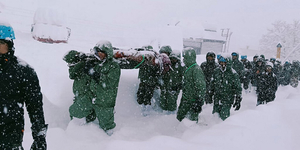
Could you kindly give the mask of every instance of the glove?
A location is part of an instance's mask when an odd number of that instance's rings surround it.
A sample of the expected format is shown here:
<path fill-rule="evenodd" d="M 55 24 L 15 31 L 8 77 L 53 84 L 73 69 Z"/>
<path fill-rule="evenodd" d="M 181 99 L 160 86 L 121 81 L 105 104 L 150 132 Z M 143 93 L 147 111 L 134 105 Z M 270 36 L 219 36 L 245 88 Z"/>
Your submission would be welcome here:
<path fill-rule="evenodd" d="M 32 128 L 32 134 L 34 141 L 32 145 L 31 146 L 30 150 L 46 150 L 47 148 L 46 137 L 46 133 L 48 128 L 48 124 L 45 124 L 47 125 L 43 125 L 45 126 L 37 130 Z"/>
<path fill-rule="evenodd" d="M 212 99 L 212 95 L 207 94 L 205 99 L 205 103 L 208 104 L 212 104 L 213 100 Z"/>
<path fill-rule="evenodd" d="M 79 52 L 78 56 L 77 56 L 80 61 L 82 61 L 86 60 L 88 56 L 84 53 L 80 52 Z"/>
<path fill-rule="evenodd" d="M 200 100 L 193 102 L 191 106 L 191 109 L 196 113 L 200 113 L 202 110 L 201 100 Z"/>
<path fill-rule="evenodd" d="M 88 75 L 90 75 L 88 76 L 92 75 L 92 72 L 90 71 L 95 65 L 95 61 L 91 60 L 89 60 L 85 62 L 84 72 Z"/>
<path fill-rule="evenodd" d="M 242 100 L 242 97 L 240 95 L 236 95 L 235 98 L 235 104 L 234 102 L 233 106 L 235 109 L 235 111 L 239 110 L 241 106 L 240 104 Z"/>
<path fill-rule="evenodd" d="M 236 108 L 234 110 L 236 111 L 240 109 L 241 106 L 240 103 L 235 102 L 233 105 L 233 108 Z"/>
<path fill-rule="evenodd" d="M 171 89 L 173 91 L 179 91 L 181 89 L 180 85 L 176 86 L 172 86 Z"/>

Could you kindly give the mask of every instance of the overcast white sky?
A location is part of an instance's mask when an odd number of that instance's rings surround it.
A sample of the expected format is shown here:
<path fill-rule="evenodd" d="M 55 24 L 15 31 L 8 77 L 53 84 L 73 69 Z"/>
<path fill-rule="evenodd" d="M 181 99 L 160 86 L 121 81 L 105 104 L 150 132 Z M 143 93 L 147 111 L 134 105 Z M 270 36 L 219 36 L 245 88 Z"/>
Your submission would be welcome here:
<path fill-rule="evenodd" d="M 267 29 L 272 27 L 272 23 L 278 20 L 286 21 L 290 23 L 294 20 L 300 20 L 300 0 L 211 0 L 84 0 L 86 1 L 78 0 L 50 0 L 2 0 L 7 5 L 22 5 L 25 3 L 30 3 L 38 7 L 45 6 L 58 8 L 56 9 L 67 11 L 67 15 L 76 18 L 83 18 L 95 21 L 105 26 L 114 26 L 120 29 L 130 27 L 135 27 L 144 28 L 156 26 L 164 26 L 168 24 L 174 24 L 180 21 L 178 25 L 184 29 L 184 37 L 197 36 L 199 32 L 201 24 L 207 25 L 217 28 L 219 32 L 223 28 L 230 28 L 230 31 L 233 32 L 230 44 L 230 51 L 234 51 L 236 49 L 249 47 L 251 49 L 258 49 L 261 36 L 266 33 Z M 89 12 L 92 14 L 99 14 L 96 19 L 94 15 L 88 16 Z"/>

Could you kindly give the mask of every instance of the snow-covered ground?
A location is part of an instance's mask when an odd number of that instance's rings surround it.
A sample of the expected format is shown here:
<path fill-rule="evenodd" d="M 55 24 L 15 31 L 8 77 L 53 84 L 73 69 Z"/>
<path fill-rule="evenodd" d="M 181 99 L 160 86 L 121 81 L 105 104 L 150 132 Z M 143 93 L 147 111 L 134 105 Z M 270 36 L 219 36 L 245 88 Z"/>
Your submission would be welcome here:
<path fill-rule="evenodd" d="M 180 123 L 176 120 L 176 114 L 168 114 L 161 112 L 150 111 L 150 115 L 143 117 L 140 106 L 136 103 L 136 93 L 139 82 L 137 78 L 138 70 L 122 70 L 117 99 L 115 119 L 117 126 L 112 136 L 108 136 L 97 126 L 97 121 L 88 124 L 84 124 L 84 119 L 75 119 L 70 121 L 68 112 L 68 108 L 72 103 L 73 94 L 72 91 L 72 82 L 68 77 L 68 68 L 66 63 L 62 59 L 63 55 L 69 50 L 74 49 L 87 53 L 99 40 L 103 40 L 103 36 L 96 33 L 103 33 L 96 29 L 95 22 L 85 22 L 81 19 L 77 24 L 73 21 L 71 37 L 68 44 L 46 44 L 36 41 L 31 37 L 30 30 L 37 1 L 32 1 L 24 5 L 29 7 L 23 7 L 19 4 L 13 7 L 8 0 L 4 0 L 5 4 L 0 2 L 0 18 L 6 20 L 12 24 L 16 34 L 15 46 L 16 48 L 16 55 L 30 64 L 37 72 L 44 97 L 44 108 L 46 121 L 49 125 L 47 136 L 48 150 L 92 150 L 96 149 L 107 150 L 141 150 L 139 149 L 148 150 L 180 150 L 185 149 L 190 150 L 194 149 L 217 150 L 236 150 L 240 149 L 247 150 L 264 150 L 268 149 L 277 150 L 296 150 L 300 149 L 300 130 L 299 126 L 300 122 L 300 102 L 299 98 L 300 94 L 300 87 L 294 88 L 288 86 L 279 88 L 274 102 L 256 107 L 256 96 L 253 91 L 250 93 L 243 92 L 242 108 L 238 111 L 231 111 L 232 115 L 227 120 L 223 121 L 216 116 L 212 114 L 212 105 L 203 105 L 203 111 L 200 115 L 200 124 L 195 124 L 187 120 Z M 26 115 L 26 122 L 23 146 L 28 150 L 32 142 L 29 119 Z M 197 60 L 198 64 L 204 61 L 204 56 L 198 56 Z M 150 43 L 141 43 L 136 37 L 136 45 Z M 120 36 L 119 43 L 124 44 Z M 127 33 L 132 29 L 125 28 Z M 14 0 L 16 4 L 22 0 Z M 112 35 L 111 28 L 107 27 Z M 90 31 L 92 26 L 95 31 Z M 115 41 L 119 38 L 111 38 Z M 90 15 L 88 19 L 93 18 Z M 118 36 L 119 34 L 110 36 Z"/>

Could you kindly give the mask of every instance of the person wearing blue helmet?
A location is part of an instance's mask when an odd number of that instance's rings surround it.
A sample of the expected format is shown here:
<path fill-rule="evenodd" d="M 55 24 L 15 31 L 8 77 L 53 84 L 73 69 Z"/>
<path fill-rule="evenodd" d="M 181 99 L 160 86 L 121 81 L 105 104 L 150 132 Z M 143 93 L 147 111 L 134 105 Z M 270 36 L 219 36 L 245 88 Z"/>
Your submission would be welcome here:
<path fill-rule="evenodd" d="M 232 55 L 232 67 L 239 75 L 240 80 L 242 80 L 242 78 L 244 70 L 244 66 L 242 62 L 240 61 L 239 60 L 239 54 L 236 52 L 232 52 L 231 57 Z"/>
<path fill-rule="evenodd" d="M 215 113 L 219 115 L 219 117 L 223 120 L 227 119 L 230 115 L 230 111 L 231 107 L 235 107 L 235 111 L 239 110 L 241 106 L 242 96 L 242 89 L 238 75 L 234 69 L 232 69 L 231 65 L 232 63 L 230 58 L 220 57 L 219 62 L 219 67 L 215 69 L 213 74 L 209 88 L 209 93 L 213 98 L 213 109 L 212 113 L 215 114 Z"/>
<path fill-rule="evenodd" d="M 242 77 L 240 78 L 241 80 L 242 85 L 243 83 L 243 87 L 246 91 L 248 89 L 250 81 L 250 77 L 252 68 L 251 62 L 247 59 L 247 55 L 241 55 L 241 62 L 242 62 L 244 66 L 244 70 L 242 74 Z"/>
<path fill-rule="evenodd" d="M 37 150 L 35 149 L 43 150 L 47 150 L 46 137 L 46 133 L 48 125 L 45 122 L 43 109 L 42 94 L 40 90 L 39 80 L 35 71 L 27 64 L 22 61 L 14 55 L 15 48 L 13 40 L 15 39 L 15 35 L 12 27 L 8 24 L 0 24 L 0 111 L 0 121 L 1 119 L 0 128 L 1 132 L 0 137 L 0 149 L 23 149 L 22 145 L 24 130 L 24 106 L 26 106 L 27 111 L 29 115 L 30 121 L 32 125 L 31 128 L 34 141 L 31 147 L 31 150 Z"/>

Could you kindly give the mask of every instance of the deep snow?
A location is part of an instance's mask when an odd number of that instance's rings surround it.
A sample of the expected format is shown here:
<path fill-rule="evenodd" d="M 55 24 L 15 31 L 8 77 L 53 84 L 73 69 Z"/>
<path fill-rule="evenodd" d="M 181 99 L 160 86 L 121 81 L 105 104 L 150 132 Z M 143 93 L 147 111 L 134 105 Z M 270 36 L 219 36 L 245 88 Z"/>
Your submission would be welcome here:
<path fill-rule="evenodd" d="M 256 107 L 256 96 L 253 91 L 247 94 L 243 91 L 243 99 L 240 111 L 232 111 L 232 115 L 226 120 L 222 121 L 215 115 L 211 114 L 212 110 L 212 105 L 203 105 L 203 111 L 200 115 L 201 123 L 197 125 L 187 120 L 180 123 L 176 120 L 176 114 L 167 115 L 162 112 L 150 111 L 150 115 L 144 117 L 136 101 L 136 92 L 138 87 L 137 70 L 122 70 L 117 99 L 115 119 L 117 126 L 113 135 L 109 137 L 97 126 L 97 121 L 88 124 L 84 124 L 84 119 L 75 119 L 70 122 L 68 111 L 68 107 L 71 105 L 73 96 L 72 89 L 72 82 L 68 77 L 68 68 L 66 63 L 62 59 L 63 55 L 69 50 L 74 49 L 87 53 L 103 37 L 98 35 L 99 31 L 89 35 L 92 31 L 88 31 L 80 26 L 90 22 L 82 22 L 73 25 L 72 34 L 68 44 L 46 44 L 33 40 L 30 33 L 30 28 L 35 8 L 31 7 L 20 9 L 20 7 L 12 7 L 9 3 L 0 4 L 1 8 L 6 8 L 0 12 L 1 19 L 5 19 L 12 24 L 16 34 L 15 46 L 17 50 L 15 54 L 28 63 L 34 68 L 38 75 L 44 97 L 44 108 L 46 121 L 49 125 L 49 129 L 47 134 L 48 150 L 92 150 L 96 149 L 115 150 L 121 149 L 136 150 L 142 149 L 147 150 L 159 149 L 166 150 L 187 149 L 224 150 L 234 150 L 236 149 L 251 150 L 255 149 L 260 150 L 270 149 L 275 150 L 296 150 L 300 149 L 300 130 L 299 126 L 300 122 L 300 118 L 298 115 L 300 112 L 300 89 L 288 86 L 279 88 L 274 102 Z M 26 115 L 26 123 L 23 147 L 28 150 L 32 142 L 29 119 Z M 197 59 L 198 64 L 204 61 L 204 56 L 200 55 Z M 143 40 L 134 39 L 136 43 L 145 44 Z M 126 33 L 131 30 L 126 28 Z M 31 3 L 33 7 L 36 1 Z M 87 27 L 95 26 L 93 24 Z"/>

